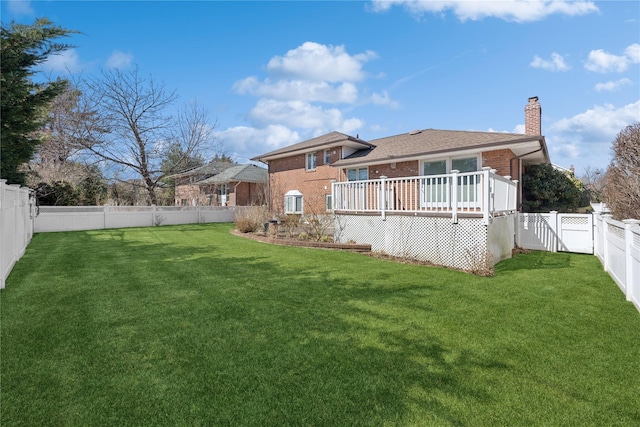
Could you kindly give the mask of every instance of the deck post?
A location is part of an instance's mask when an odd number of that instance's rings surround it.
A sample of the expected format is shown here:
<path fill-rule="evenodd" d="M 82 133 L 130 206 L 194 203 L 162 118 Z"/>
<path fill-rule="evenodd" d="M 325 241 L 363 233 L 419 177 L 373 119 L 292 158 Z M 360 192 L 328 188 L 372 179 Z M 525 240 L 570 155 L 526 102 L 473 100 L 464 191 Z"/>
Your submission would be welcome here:
<path fill-rule="evenodd" d="M 482 209 L 483 213 L 483 225 L 489 225 L 491 192 L 490 177 L 491 167 L 482 167 L 483 195 Z"/>
<path fill-rule="evenodd" d="M 452 221 L 454 224 L 458 224 L 458 176 L 457 176 L 460 171 L 455 169 L 451 171 L 451 193 Z"/>
<path fill-rule="evenodd" d="M 386 204 L 387 206 L 386 200 L 387 196 L 386 187 L 386 182 L 387 176 L 380 176 L 380 188 L 381 194 L 379 198 L 381 206 L 380 205 L 381 212 L 381 216 L 383 221 L 386 221 Z"/>

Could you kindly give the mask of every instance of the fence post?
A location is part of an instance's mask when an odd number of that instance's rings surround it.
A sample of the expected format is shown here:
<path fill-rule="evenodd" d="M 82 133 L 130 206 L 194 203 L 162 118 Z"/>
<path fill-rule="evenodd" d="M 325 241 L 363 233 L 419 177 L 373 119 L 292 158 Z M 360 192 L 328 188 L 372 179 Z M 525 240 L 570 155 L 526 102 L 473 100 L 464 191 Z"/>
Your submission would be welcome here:
<path fill-rule="evenodd" d="M 152 205 L 152 224 L 150 225 L 155 226 L 156 226 L 156 205 Z"/>
<path fill-rule="evenodd" d="M 558 219 L 558 211 L 550 211 L 550 217 L 549 224 L 552 229 L 551 237 L 552 235 L 551 244 L 551 252 L 558 252 L 559 240 L 560 237 L 558 233 L 559 232 Z"/>
<path fill-rule="evenodd" d="M 605 271 L 609 273 L 609 258 L 608 239 L 609 241 L 608 234 L 608 220 L 613 217 L 610 213 L 601 215 L 602 219 L 602 226 L 603 230 L 601 235 L 603 240 L 603 267 Z"/>
<path fill-rule="evenodd" d="M 4 225 L 4 215 L 3 210 L 6 209 L 5 202 L 5 187 L 6 179 L 0 179 L 0 233 L 5 234 Z M 5 285 L 5 276 L 4 261 L 4 256 L 7 256 L 3 252 L 3 243 L 4 242 L 0 241 L 0 289 L 4 289 Z"/>
<path fill-rule="evenodd" d="M 633 243 L 633 235 L 631 228 L 635 225 L 640 224 L 640 220 L 634 219 L 627 219 L 622 221 L 625 225 L 625 267 L 626 273 L 625 277 L 626 283 L 625 285 L 626 289 L 626 300 L 631 301 L 632 299 L 634 286 L 633 267 L 632 247 Z"/>

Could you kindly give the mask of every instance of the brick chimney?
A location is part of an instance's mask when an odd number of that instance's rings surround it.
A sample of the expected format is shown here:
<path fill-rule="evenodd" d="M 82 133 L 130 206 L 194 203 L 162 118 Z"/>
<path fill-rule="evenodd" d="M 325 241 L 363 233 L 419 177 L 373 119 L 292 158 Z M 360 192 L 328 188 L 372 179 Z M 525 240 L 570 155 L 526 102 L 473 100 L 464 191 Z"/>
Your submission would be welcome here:
<path fill-rule="evenodd" d="M 528 103 L 525 107 L 525 134 L 530 135 L 541 135 L 541 106 L 538 101 L 538 97 L 536 96 L 528 98 Z"/>

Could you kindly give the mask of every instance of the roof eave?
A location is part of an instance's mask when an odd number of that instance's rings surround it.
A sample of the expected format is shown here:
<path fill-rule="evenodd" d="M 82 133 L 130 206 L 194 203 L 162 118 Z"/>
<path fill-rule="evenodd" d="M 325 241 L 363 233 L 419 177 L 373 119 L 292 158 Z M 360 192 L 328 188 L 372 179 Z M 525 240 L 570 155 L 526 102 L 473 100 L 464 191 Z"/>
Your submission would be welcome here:
<path fill-rule="evenodd" d="M 348 146 L 356 148 L 361 147 L 363 149 L 375 147 L 373 144 L 349 136 L 343 139 L 321 143 L 301 148 L 283 152 L 280 152 L 273 155 L 264 155 L 251 158 L 252 161 L 259 161 L 265 163 L 272 160 L 289 157 L 296 155 L 309 153 L 317 150 L 321 148 L 326 149 L 343 146 Z"/>
<path fill-rule="evenodd" d="M 411 153 L 406 155 L 398 156 L 392 155 L 385 158 L 375 159 L 367 161 L 367 156 L 353 159 L 342 159 L 337 161 L 332 165 L 339 167 L 361 165 L 370 165 L 385 164 L 391 162 L 409 161 L 416 160 L 429 156 L 436 156 L 440 154 L 461 152 L 468 151 L 484 151 L 488 148 L 494 149 L 507 148 L 515 144 L 538 141 L 541 142 L 542 148 L 545 154 L 545 158 L 549 162 L 549 157 L 544 137 L 539 135 L 533 136 L 528 135 L 521 138 L 507 141 L 495 142 L 472 146 L 460 147 L 452 149 L 444 149 L 421 152 Z"/>

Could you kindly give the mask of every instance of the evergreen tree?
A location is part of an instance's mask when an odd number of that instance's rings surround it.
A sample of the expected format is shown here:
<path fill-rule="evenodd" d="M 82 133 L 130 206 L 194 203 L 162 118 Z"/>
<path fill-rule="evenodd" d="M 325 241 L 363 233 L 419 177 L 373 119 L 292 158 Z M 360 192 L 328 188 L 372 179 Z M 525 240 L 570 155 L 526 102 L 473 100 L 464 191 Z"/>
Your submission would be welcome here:
<path fill-rule="evenodd" d="M 535 165 L 526 165 L 523 177 L 523 198 L 522 211 L 531 213 L 548 212 L 553 210 L 561 212 L 575 212 L 580 205 L 581 197 L 581 190 L 577 185 L 578 180 L 573 180 L 569 177 L 549 164 L 539 164 Z"/>
<path fill-rule="evenodd" d="M 2 25 L 0 39 L 0 65 L 1 71 L 0 86 L 1 120 L 0 143 L 0 178 L 7 179 L 9 183 L 23 184 L 25 178 L 19 167 L 30 160 L 40 141 L 35 131 L 41 127 L 46 117 L 45 107 L 66 87 L 67 82 L 61 79 L 51 82 L 37 83 L 34 79 L 36 67 L 46 61 L 50 55 L 61 52 L 73 46 L 54 42 L 56 38 L 64 37 L 77 32 L 56 26 L 46 18 L 36 19 L 34 25 L 27 25 L 12 23 L 8 26 Z"/>

